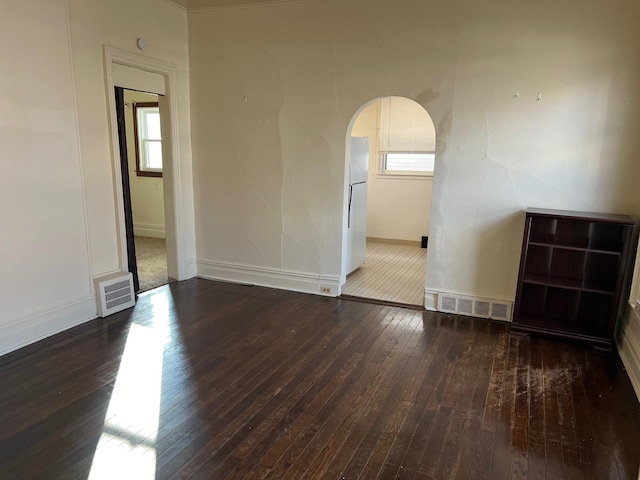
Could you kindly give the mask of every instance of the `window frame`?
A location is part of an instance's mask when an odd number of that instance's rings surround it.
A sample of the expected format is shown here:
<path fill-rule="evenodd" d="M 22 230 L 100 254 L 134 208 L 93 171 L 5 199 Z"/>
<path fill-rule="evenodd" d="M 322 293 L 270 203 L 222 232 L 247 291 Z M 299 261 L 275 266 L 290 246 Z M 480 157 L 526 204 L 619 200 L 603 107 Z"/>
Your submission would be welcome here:
<path fill-rule="evenodd" d="M 434 176 L 435 162 L 435 151 L 424 152 L 422 151 L 407 152 L 387 151 L 381 151 L 379 155 L 379 174 L 385 176 L 396 176 L 425 177 L 430 178 Z M 393 170 L 387 169 L 387 154 L 400 154 L 405 155 L 420 154 L 433 155 L 434 159 L 434 167 L 430 170 Z"/>
<path fill-rule="evenodd" d="M 381 178 L 432 179 L 434 175 L 436 154 L 435 149 L 435 144 L 433 150 L 414 149 L 417 147 L 414 143 L 410 147 L 401 149 L 391 148 L 390 141 L 390 135 L 392 130 L 391 123 L 391 107 L 392 97 L 386 97 L 381 99 L 378 107 L 377 129 L 378 139 L 377 151 L 378 149 L 377 176 Z M 422 154 L 433 155 L 434 162 L 433 169 L 429 170 L 416 171 L 412 170 L 391 170 L 387 168 L 387 154 Z M 435 135 L 435 127 L 429 114 L 425 111 L 431 122 Z M 423 108 L 418 104 L 414 102 L 417 107 Z"/>
<path fill-rule="evenodd" d="M 135 144 L 136 168 L 136 175 L 143 177 L 153 177 L 160 178 L 164 175 L 162 169 L 151 169 L 150 167 L 146 167 L 140 147 L 141 137 L 138 125 L 139 125 L 139 110 L 151 108 L 159 109 L 159 105 L 158 102 L 138 102 L 133 104 L 133 120 Z M 156 141 L 162 142 L 162 139 Z"/>

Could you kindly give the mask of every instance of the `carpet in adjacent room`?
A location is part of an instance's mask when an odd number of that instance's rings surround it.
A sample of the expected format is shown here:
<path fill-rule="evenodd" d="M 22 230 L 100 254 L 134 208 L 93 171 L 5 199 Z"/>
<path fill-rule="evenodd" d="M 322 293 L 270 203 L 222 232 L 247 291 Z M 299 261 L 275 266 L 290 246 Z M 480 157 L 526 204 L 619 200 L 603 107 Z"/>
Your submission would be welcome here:
<path fill-rule="evenodd" d="M 146 291 L 167 284 L 169 281 L 167 271 L 166 239 L 158 238 L 135 236 L 136 257 L 139 281 L 139 292 Z"/>

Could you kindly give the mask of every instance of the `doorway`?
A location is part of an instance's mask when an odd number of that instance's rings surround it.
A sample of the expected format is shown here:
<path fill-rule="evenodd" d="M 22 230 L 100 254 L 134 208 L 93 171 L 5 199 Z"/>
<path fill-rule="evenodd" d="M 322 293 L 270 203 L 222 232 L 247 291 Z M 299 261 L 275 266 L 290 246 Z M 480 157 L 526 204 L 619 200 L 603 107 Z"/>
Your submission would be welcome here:
<path fill-rule="evenodd" d="M 119 271 L 129 271 L 131 262 L 129 251 L 128 239 L 133 237 L 131 216 L 127 223 L 126 193 L 123 188 L 125 184 L 123 178 L 127 174 L 123 172 L 119 152 L 123 149 L 120 140 L 125 135 L 119 135 L 120 126 L 118 122 L 118 102 L 114 93 L 116 87 L 158 94 L 159 107 L 162 113 L 161 118 L 163 177 L 163 196 L 165 216 L 166 250 L 168 278 L 182 280 L 195 275 L 195 263 L 188 260 L 190 242 L 184 238 L 194 233 L 192 224 L 185 216 L 184 209 L 186 199 L 190 198 L 191 192 L 184 193 L 182 189 L 182 172 L 181 149 L 178 140 L 180 129 L 179 103 L 177 97 L 177 70 L 175 66 L 161 61 L 151 59 L 105 45 L 104 54 L 108 115 L 110 126 L 114 175 L 114 199 L 116 204 Z M 124 98 L 120 107 L 124 110 Z M 191 172 L 188 165 L 186 171 Z"/>
<path fill-rule="evenodd" d="M 352 273 L 344 269 L 342 293 L 344 297 L 355 297 L 404 305 L 423 306 L 426 268 L 426 248 L 428 244 L 433 175 L 435 170 L 435 128 L 430 116 L 423 107 L 412 100 L 401 97 L 385 97 L 371 102 L 361 108 L 352 121 L 349 137 L 367 137 L 369 141 L 369 163 L 366 211 L 366 255 L 364 263 Z M 347 166 L 351 163 L 351 152 L 347 151 Z"/>
<path fill-rule="evenodd" d="M 160 95 L 115 86 L 122 179 L 122 185 L 129 271 L 133 274 L 135 291 L 139 293 L 167 284 L 170 280 L 167 269 L 167 254 L 162 152 L 161 115 L 159 100 Z"/>

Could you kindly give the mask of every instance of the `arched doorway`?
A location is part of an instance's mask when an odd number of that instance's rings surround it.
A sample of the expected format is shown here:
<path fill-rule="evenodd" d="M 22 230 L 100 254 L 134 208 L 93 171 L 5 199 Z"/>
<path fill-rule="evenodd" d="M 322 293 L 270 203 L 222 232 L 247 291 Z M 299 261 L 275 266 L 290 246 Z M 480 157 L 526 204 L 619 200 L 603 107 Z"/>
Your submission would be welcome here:
<path fill-rule="evenodd" d="M 402 97 L 386 97 L 369 102 L 354 115 L 347 137 L 347 209 L 343 241 L 347 245 L 344 250 L 342 295 L 348 297 L 356 297 L 399 304 L 424 306 L 426 249 L 428 242 L 432 184 L 435 167 L 435 129 L 432 119 L 423 107 L 412 100 Z M 358 176 L 357 159 L 362 157 L 364 150 L 368 157 L 366 174 Z M 367 233 L 354 240 L 354 223 Z M 363 206 L 361 191 L 363 183 L 361 176 L 366 180 L 366 194 Z M 358 215 L 364 215 L 366 227 L 358 221 Z M 358 256 L 358 249 L 366 249 L 366 255 Z M 363 260 L 353 261 L 354 256 Z"/>

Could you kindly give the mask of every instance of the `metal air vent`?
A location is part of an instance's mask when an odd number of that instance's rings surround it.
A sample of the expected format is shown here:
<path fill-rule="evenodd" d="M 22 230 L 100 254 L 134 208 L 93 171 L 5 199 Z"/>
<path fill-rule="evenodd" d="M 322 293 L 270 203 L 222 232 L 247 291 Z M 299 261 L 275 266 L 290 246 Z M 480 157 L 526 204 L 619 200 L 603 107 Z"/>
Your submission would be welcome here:
<path fill-rule="evenodd" d="M 445 293 L 438 293 L 438 311 L 485 318 L 489 318 L 498 320 L 511 321 L 512 306 L 512 302 L 480 298 L 471 297 Z"/>
<path fill-rule="evenodd" d="M 97 297 L 97 309 L 99 317 L 105 317 L 135 305 L 135 293 L 133 287 L 133 278 L 131 273 L 119 273 L 102 277 L 95 280 Z"/>

